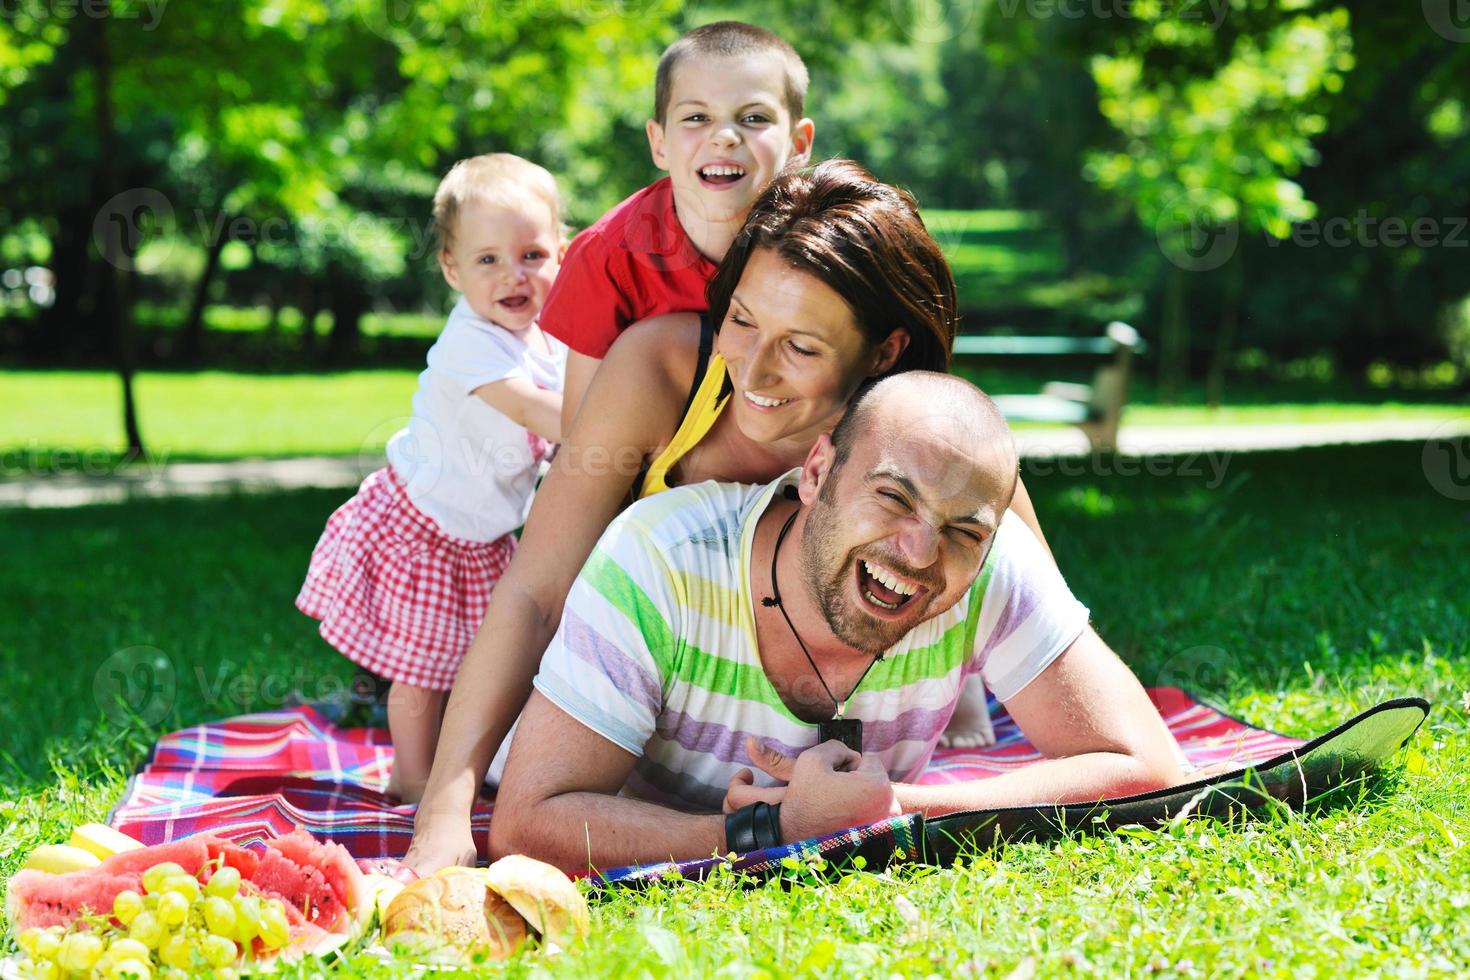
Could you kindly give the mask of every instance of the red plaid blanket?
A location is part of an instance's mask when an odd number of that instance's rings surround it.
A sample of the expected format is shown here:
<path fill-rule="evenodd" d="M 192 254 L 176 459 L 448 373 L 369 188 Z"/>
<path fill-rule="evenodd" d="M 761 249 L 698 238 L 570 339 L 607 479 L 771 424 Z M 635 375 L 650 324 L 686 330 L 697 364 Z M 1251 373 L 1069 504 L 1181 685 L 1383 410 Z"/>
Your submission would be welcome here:
<path fill-rule="evenodd" d="M 320 838 L 341 842 L 356 858 L 403 856 L 412 837 L 414 807 L 398 805 L 383 794 L 393 752 L 385 729 L 337 729 L 315 707 L 297 706 L 199 725 L 165 736 L 127 786 L 108 822 L 122 832 L 151 845 L 208 832 L 251 846 L 301 826 Z M 1302 741 L 1248 726 L 1173 688 L 1157 688 L 1148 692 L 1192 763 L 1201 767 L 1225 760 L 1257 762 L 1301 746 Z M 984 779 L 1031 764 L 1041 758 L 1000 705 L 992 705 L 997 744 L 985 748 L 938 750 L 921 782 L 946 783 Z M 482 797 L 473 811 L 472 830 L 483 852 L 494 802 Z"/>

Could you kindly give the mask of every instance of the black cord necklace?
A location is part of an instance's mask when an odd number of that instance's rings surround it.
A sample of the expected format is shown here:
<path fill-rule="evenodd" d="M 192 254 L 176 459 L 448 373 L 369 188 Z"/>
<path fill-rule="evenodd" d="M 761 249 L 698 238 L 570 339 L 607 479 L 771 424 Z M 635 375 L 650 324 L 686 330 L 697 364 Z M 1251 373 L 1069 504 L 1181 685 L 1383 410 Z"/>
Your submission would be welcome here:
<path fill-rule="evenodd" d="M 789 629 L 809 663 L 816 677 L 834 706 L 834 717 L 828 721 L 817 723 L 819 744 L 834 738 L 855 751 L 862 752 L 862 719 L 847 719 L 843 717 L 848 702 L 876 663 L 882 659 L 882 654 L 875 655 L 846 698 L 840 701 L 835 696 L 825 680 L 791 621 L 782 603 L 777 578 L 777 559 L 780 548 L 798 513 L 799 507 L 786 520 L 778 535 L 773 551 L 770 573 L 773 596 L 762 599 L 762 606 L 778 608 Z"/>

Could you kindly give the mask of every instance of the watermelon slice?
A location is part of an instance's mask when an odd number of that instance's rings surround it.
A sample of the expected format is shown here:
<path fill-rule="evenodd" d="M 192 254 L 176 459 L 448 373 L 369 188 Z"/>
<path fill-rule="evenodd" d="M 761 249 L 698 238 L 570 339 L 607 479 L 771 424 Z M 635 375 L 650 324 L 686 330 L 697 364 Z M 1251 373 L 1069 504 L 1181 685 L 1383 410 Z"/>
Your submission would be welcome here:
<path fill-rule="evenodd" d="M 63 874 L 55 874 L 29 869 L 18 871 L 10 880 L 7 891 L 6 908 L 15 932 L 34 927 L 67 926 L 80 915 L 111 912 L 116 895 L 125 890 L 141 891 L 140 872 L 113 874 L 99 868 Z"/>
<path fill-rule="evenodd" d="M 7 910 L 16 931 L 32 927 L 67 926 L 82 914 L 110 912 L 116 895 L 124 890 L 142 891 L 141 873 L 160 863 L 174 862 L 206 881 L 222 863 L 239 869 L 246 888 L 284 901 L 291 939 L 281 953 L 320 952 L 337 946 L 360 931 L 373 912 L 362 873 L 345 848 L 335 843 L 319 843 L 308 832 L 300 830 L 268 843 L 264 857 L 216 837 L 198 837 L 111 855 L 96 868 L 61 875 L 25 869 L 12 876 L 7 892 Z M 264 958 L 272 954 L 257 943 L 258 951 Z"/>
<path fill-rule="evenodd" d="M 364 900 L 366 886 L 362 872 L 347 850 L 337 843 L 320 843 L 303 829 L 267 842 L 267 850 L 250 879 L 263 893 L 281 899 L 300 913 L 305 923 L 332 933 L 353 934 L 359 930 L 372 909 L 372 903 Z"/>
<path fill-rule="evenodd" d="M 115 854 L 105 859 L 98 870 L 114 874 L 140 873 L 155 865 L 166 862 L 173 862 L 205 881 L 212 875 L 221 856 L 224 863 L 236 868 L 244 879 L 250 880 L 260 860 L 253 852 L 225 840 L 211 836 L 200 836 Z"/>

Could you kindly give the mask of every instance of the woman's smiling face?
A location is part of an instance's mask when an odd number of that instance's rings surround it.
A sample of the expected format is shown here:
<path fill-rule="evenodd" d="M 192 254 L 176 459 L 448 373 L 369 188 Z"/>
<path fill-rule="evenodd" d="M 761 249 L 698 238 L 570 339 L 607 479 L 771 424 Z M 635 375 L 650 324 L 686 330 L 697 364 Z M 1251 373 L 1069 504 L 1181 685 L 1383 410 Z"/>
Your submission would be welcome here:
<path fill-rule="evenodd" d="M 772 248 L 759 248 L 751 254 L 719 330 L 717 350 L 724 357 L 733 389 L 733 415 L 742 434 L 763 445 L 796 439 L 809 445 L 834 426 L 862 380 L 890 369 L 907 344 L 907 333 L 897 328 L 877 347 L 866 340 L 848 304 L 834 290 L 814 276 L 789 264 Z"/>

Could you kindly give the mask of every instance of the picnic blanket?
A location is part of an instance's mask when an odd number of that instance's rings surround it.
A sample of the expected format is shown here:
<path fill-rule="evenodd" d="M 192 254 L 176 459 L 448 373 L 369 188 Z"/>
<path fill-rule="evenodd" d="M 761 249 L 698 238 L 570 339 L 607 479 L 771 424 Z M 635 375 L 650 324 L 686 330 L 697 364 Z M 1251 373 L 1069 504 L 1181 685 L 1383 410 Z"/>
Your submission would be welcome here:
<path fill-rule="evenodd" d="M 384 795 L 393 753 L 386 729 L 335 727 L 318 708 L 305 704 L 198 725 L 164 736 L 130 781 L 107 823 L 148 845 L 208 832 L 255 848 L 298 827 L 343 845 L 357 858 L 402 857 L 411 842 L 414 809 Z M 1192 799 L 1202 813 L 1241 804 L 1240 793 L 1201 797 L 1203 786 L 1240 786 L 1217 776 L 1189 786 L 1078 807 L 1017 808 L 961 814 L 927 821 L 913 814 L 742 857 L 736 868 L 758 873 L 779 867 L 783 859 L 863 855 L 869 868 L 895 859 L 950 860 L 966 844 L 1037 837 L 1086 824 L 1146 823 L 1178 812 Z M 1290 784 L 1290 772 L 1309 750 L 1318 750 L 1320 772 L 1298 793 L 1289 785 L 1269 796 L 1305 799 L 1397 749 L 1423 719 L 1428 703 L 1412 698 L 1386 702 L 1310 742 L 1250 726 L 1175 688 L 1154 688 L 1148 693 L 1193 765 L 1201 768 L 1224 762 L 1268 776 L 1280 769 L 1278 783 Z M 991 704 L 996 743 L 984 748 L 938 750 L 920 782 L 948 783 L 985 779 L 1035 763 L 1042 758 L 999 704 Z M 719 862 L 710 860 L 606 871 L 601 877 L 605 884 L 637 884 L 677 874 L 699 878 Z M 482 795 L 472 811 L 472 832 L 484 860 L 494 799 Z"/>

